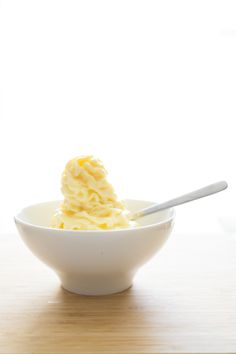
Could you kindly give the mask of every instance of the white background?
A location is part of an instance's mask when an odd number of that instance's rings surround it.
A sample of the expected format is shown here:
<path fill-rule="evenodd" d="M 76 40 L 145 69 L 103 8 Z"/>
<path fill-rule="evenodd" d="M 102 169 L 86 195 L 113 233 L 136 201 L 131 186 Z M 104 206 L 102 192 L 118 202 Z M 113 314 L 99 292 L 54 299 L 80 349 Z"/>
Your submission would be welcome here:
<path fill-rule="evenodd" d="M 15 1 L 1 1 L 0 14 L 1 45 L 0 49 L 1 79 L 0 184 L 1 232 L 15 231 L 12 217 L 17 210 L 31 203 L 60 198 L 60 176 L 67 160 L 77 155 L 92 154 L 103 160 L 119 196 L 159 201 L 225 178 L 231 187 L 225 192 L 207 199 L 183 206 L 178 209 L 177 228 L 190 231 L 203 230 L 213 230 L 220 218 L 234 220 L 235 208 L 236 149 L 234 124 L 236 116 L 236 3 L 232 1 L 121 1 L 74 1 L 46 0 Z"/>

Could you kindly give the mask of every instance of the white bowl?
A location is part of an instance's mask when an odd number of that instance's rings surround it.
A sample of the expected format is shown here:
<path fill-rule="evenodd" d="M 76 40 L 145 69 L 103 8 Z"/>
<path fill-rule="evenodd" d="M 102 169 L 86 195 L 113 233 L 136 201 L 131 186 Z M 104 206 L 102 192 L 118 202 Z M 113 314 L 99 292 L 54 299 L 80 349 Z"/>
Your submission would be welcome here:
<path fill-rule="evenodd" d="M 141 266 L 157 253 L 169 236 L 174 223 L 174 209 L 169 209 L 146 217 L 140 220 L 140 226 L 136 228 L 113 230 L 94 230 L 88 231 L 55 229 L 48 227 L 52 214 L 59 205 L 60 201 L 53 201 L 30 206 L 22 210 L 15 218 L 16 225 L 23 240 L 32 252 L 36 256 L 54 270 L 58 275 L 64 288 L 71 292 L 86 295 L 104 295 L 123 291 L 131 286 L 134 275 Z M 127 200 L 125 203 L 128 209 L 132 211 L 138 210 L 153 204 L 150 202 L 134 200 Z"/>

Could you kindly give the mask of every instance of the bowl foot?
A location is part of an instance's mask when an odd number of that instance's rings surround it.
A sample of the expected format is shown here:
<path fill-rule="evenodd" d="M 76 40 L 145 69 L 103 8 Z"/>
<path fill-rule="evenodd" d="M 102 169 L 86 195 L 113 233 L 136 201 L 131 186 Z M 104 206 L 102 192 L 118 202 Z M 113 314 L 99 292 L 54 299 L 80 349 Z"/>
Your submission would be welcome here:
<path fill-rule="evenodd" d="M 133 276 L 127 275 L 108 275 L 104 276 L 98 275 L 89 275 L 83 276 L 76 274 L 66 274 L 58 273 L 61 283 L 62 287 L 69 292 L 84 295 L 96 296 L 101 295 L 107 295 L 116 293 L 124 291 L 132 286 L 132 280 Z"/>

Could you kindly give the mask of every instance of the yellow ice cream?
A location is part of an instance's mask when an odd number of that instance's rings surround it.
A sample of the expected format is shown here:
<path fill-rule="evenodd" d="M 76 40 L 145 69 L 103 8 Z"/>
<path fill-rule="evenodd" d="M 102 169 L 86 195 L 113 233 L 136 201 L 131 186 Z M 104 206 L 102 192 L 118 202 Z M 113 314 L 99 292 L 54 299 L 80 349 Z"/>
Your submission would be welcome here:
<path fill-rule="evenodd" d="M 92 230 L 107 229 L 126 228 L 133 225 L 129 220 L 128 213 L 123 204 L 118 199 L 111 184 L 106 179 L 107 173 L 101 161 L 91 156 L 85 156 L 83 157 L 77 157 L 69 161 L 66 166 L 62 176 L 62 192 L 64 196 L 64 201 L 56 211 L 52 218 L 51 225 L 53 228 L 57 228 L 75 230 Z"/>

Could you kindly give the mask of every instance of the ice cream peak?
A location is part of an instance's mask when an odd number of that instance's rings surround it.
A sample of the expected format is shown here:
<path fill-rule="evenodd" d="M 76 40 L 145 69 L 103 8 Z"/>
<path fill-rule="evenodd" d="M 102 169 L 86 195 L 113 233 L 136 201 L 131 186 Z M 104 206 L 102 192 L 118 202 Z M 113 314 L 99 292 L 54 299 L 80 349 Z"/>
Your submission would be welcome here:
<path fill-rule="evenodd" d="M 106 229 L 123 228 L 131 226 L 129 219 L 128 212 L 123 204 L 117 197 L 112 186 L 106 179 L 107 173 L 101 161 L 91 156 L 75 157 L 68 162 L 62 175 L 62 192 L 64 196 L 64 200 L 60 207 L 53 216 L 52 221 L 52 227 L 59 228 L 77 230 L 87 230 Z"/>

